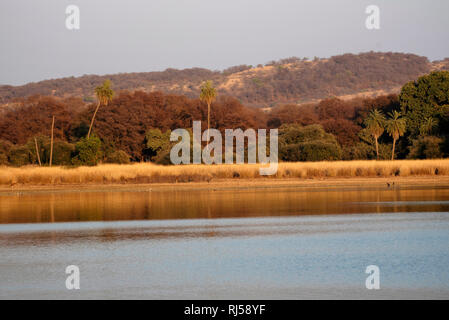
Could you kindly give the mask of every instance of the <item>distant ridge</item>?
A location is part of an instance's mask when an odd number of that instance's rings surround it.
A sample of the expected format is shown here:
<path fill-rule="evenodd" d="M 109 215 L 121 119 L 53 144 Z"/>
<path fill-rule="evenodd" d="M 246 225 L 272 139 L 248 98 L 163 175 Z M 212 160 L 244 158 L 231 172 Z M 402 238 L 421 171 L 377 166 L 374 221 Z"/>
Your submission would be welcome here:
<path fill-rule="evenodd" d="M 0 85 L 0 103 L 5 104 L 15 99 L 37 94 L 64 97 L 74 96 L 80 97 L 86 101 L 93 101 L 93 89 L 107 79 L 111 80 L 116 91 L 125 90 L 159 91 L 184 95 L 197 98 L 202 81 L 212 79 L 220 95 L 229 95 L 237 98 L 246 105 L 260 107 L 272 107 L 279 104 L 292 103 L 302 103 L 331 96 L 352 96 L 360 94 L 367 96 L 397 91 L 403 84 L 433 70 L 449 70 L 449 57 L 441 61 L 430 62 L 426 57 L 410 54 L 386 52 L 369 52 L 357 54 L 344 54 L 325 59 L 302 59 L 294 57 L 255 66 L 242 65 L 229 68 L 223 71 L 213 71 L 201 68 L 194 68 L 181 70 L 173 69 L 157 72 L 123 73 L 100 76 L 96 75 L 88 75 L 48 80 L 18 86 Z"/>

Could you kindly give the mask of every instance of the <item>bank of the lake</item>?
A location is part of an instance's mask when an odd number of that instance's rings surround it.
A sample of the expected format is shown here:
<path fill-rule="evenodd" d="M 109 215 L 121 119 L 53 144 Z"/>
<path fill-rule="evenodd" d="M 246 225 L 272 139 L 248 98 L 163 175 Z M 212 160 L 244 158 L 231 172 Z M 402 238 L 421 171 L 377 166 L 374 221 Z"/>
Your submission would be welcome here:
<path fill-rule="evenodd" d="M 269 189 L 281 189 L 285 188 L 309 190 L 327 190 L 358 189 L 397 189 L 427 187 L 449 187 L 449 176 L 432 177 L 430 176 L 422 176 L 420 177 L 396 177 L 342 178 L 320 178 L 298 179 L 281 179 L 277 178 L 255 179 L 219 179 L 209 182 L 153 183 L 126 183 L 104 184 L 91 183 L 81 184 L 17 184 L 6 186 L 0 186 L 0 195 L 12 194 L 17 193 L 23 194 L 28 193 L 43 193 L 54 192 L 58 193 L 75 192 L 111 192 L 115 191 L 124 192 L 128 191 L 141 192 L 188 191 L 196 191 L 207 190 L 211 191 L 232 190 L 238 191 L 246 190 Z"/>

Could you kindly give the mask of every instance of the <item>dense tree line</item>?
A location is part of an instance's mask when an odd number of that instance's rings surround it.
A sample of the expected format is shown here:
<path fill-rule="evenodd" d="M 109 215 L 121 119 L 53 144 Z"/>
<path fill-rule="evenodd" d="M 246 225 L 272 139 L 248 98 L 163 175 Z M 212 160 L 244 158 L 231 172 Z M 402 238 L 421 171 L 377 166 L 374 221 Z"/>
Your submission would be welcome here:
<path fill-rule="evenodd" d="M 145 134 L 152 128 L 158 128 L 164 132 L 178 128 L 191 128 L 193 120 L 202 120 L 203 131 L 207 128 L 208 105 L 198 99 L 191 99 L 184 96 L 165 94 L 158 92 L 147 93 L 140 91 L 131 92 L 123 91 L 111 100 L 108 105 L 101 107 L 96 115 L 92 130 L 97 139 L 101 139 L 101 154 L 94 150 L 89 151 L 97 161 L 108 162 L 112 156 L 117 158 L 116 150 L 127 154 L 132 161 L 146 160 Z M 36 153 L 34 143 L 34 137 L 43 136 L 49 137 L 52 115 L 56 117 L 54 135 L 56 141 L 73 144 L 76 152 L 86 147 L 79 142 L 87 143 L 88 139 L 82 140 L 88 135 L 89 125 L 92 121 L 92 116 L 97 108 L 98 104 L 88 104 L 75 114 L 65 100 L 56 97 L 40 96 L 35 95 L 24 100 L 18 108 L 6 112 L 0 119 L 0 151 L 3 155 L 3 164 L 8 151 L 20 146 L 28 150 L 23 152 L 29 154 L 16 161 L 17 156 L 10 158 L 12 164 L 22 165 L 29 163 L 36 163 Z M 265 116 L 260 110 L 246 107 L 232 97 L 220 96 L 213 103 L 213 111 L 210 115 L 210 126 L 223 131 L 227 128 L 256 128 L 265 126 Z M 39 145 L 39 150 L 44 150 L 43 146 Z M 55 162 L 55 164 L 70 164 L 65 162 L 61 163 Z M 80 153 L 74 152 L 74 158 Z"/>
<path fill-rule="evenodd" d="M 404 85 L 399 95 L 392 94 L 373 98 L 357 98 L 345 101 L 334 97 L 303 105 L 286 104 L 273 108 L 268 114 L 260 109 L 244 106 L 235 98 L 216 94 L 212 82 L 205 82 L 202 88 L 202 94 L 195 98 L 159 92 L 122 91 L 115 95 L 108 82 L 95 90 L 98 102 L 85 104 L 79 99 L 35 95 L 21 100 L 16 108 L 3 112 L 0 118 L 0 164 L 22 165 L 39 163 L 48 164 L 53 149 L 53 165 L 94 165 L 99 162 L 126 163 L 133 161 L 151 161 L 167 163 L 167 156 L 171 145 L 169 141 L 170 131 L 179 128 L 192 128 L 193 121 L 202 120 L 202 131 L 207 129 L 209 119 L 211 127 L 222 131 L 232 128 L 279 128 L 280 159 L 284 161 L 298 161 L 411 158 L 421 159 L 446 157 L 449 152 L 449 71 L 431 72 Z M 52 116 L 56 119 L 53 132 L 54 144 L 50 143 Z"/>

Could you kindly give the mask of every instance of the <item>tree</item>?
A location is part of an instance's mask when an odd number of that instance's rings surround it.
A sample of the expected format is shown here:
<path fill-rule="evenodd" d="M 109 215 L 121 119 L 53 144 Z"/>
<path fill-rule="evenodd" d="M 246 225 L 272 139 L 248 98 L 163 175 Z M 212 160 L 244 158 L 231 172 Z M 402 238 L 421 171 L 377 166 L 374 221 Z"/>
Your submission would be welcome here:
<path fill-rule="evenodd" d="M 54 139 L 53 144 L 50 137 L 43 135 L 37 135 L 29 139 L 25 145 L 29 149 L 31 153 L 31 158 L 34 162 L 31 163 L 36 163 L 36 159 L 39 163 L 39 165 L 50 165 L 50 157 L 51 159 L 51 165 L 70 165 L 72 162 L 72 157 L 75 150 L 75 145 L 60 139 Z"/>
<path fill-rule="evenodd" d="M 29 148 L 31 147 L 27 144 L 25 145 L 15 145 L 10 148 L 8 157 L 9 159 L 9 163 L 14 166 L 21 166 L 35 163 L 36 162 L 36 158 L 34 152 L 34 148 Z"/>
<path fill-rule="evenodd" d="M 402 136 L 403 136 L 406 131 L 406 122 L 405 118 L 402 117 L 400 112 L 394 111 L 392 112 L 394 113 L 389 113 L 389 117 L 390 117 L 386 122 L 386 129 L 388 133 L 393 139 L 392 156 L 391 160 L 394 160 L 395 150 L 396 141 Z"/>
<path fill-rule="evenodd" d="M 383 113 L 377 109 L 373 109 L 369 114 L 367 118 L 366 118 L 364 122 L 367 129 L 373 137 L 375 141 L 376 151 L 376 157 L 378 161 L 379 159 L 379 153 L 378 138 L 382 135 L 384 131 L 386 118 L 385 117 Z"/>
<path fill-rule="evenodd" d="M 210 107 L 211 103 L 215 100 L 216 96 L 217 95 L 216 90 L 213 86 L 212 81 L 209 80 L 204 83 L 202 87 L 201 86 L 200 100 L 206 102 L 208 107 L 208 112 L 207 129 L 209 130 L 210 126 Z M 209 132 L 208 130 L 207 133 L 207 142 L 209 142 Z"/>
<path fill-rule="evenodd" d="M 102 104 L 106 106 L 111 101 L 114 94 L 114 91 L 110 88 L 111 84 L 110 80 L 105 80 L 102 86 L 99 86 L 95 88 L 95 93 L 97 97 L 98 103 L 97 101 L 97 106 L 93 115 L 91 121 L 87 137 L 88 139 L 90 138 L 90 134 L 92 129 L 96 114 L 97 114 L 99 108 Z"/>
<path fill-rule="evenodd" d="M 52 117 L 55 116 L 54 137 L 56 139 L 63 139 L 67 138 L 76 111 L 71 112 L 69 104 L 64 100 L 53 97 L 34 95 L 19 104 L 20 108 L 1 108 L 0 123 L 0 138 L 7 140 L 14 144 L 25 144 L 32 136 L 43 134 L 50 136 L 50 129 Z"/>
<path fill-rule="evenodd" d="M 279 158 L 284 161 L 309 161 L 340 160 L 342 156 L 341 148 L 336 139 L 333 135 L 325 132 L 321 125 L 316 125 L 302 126 L 298 124 L 284 124 L 279 129 Z"/>
<path fill-rule="evenodd" d="M 170 149 L 170 144 L 171 144 L 170 140 L 171 130 L 167 130 L 164 134 L 160 129 L 150 129 L 145 136 L 145 147 L 144 154 L 148 156 L 152 160 L 162 152 Z"/>
<path fill-rule="evenodd" d="M 421 77 L 414 81 L 410 82 L 403 86 L 399 98 L 403 114 L 407 121 L 407 126 L 410 133 L 413 138 L 417 137 L 422 132 L 420 132 L 427 119 L 432 118 L 437 121 L 444 117 L 449 108 L 449 71 L 437 71 Z"/>
<path fill-rule="evenodd" d="M 433 136 L 421 136 L 416 139 L 412 140 L 412 144 L 409 148 L 409 153 L 407 157 L 411 159 L 430 159 L 443 158 L 444 154 L 441 150 L 441 147 L 443 143 L 443 139 Z"/>
<path fill-rule="evenodd" d="M 99 138 L 94 135 L 92 138 L 83 138 L 75 144 L 75 150 L 76 156 L 72 160 L 73 165 L 82 165 L 95 166 L 102 157 L 101 142 Z"/>

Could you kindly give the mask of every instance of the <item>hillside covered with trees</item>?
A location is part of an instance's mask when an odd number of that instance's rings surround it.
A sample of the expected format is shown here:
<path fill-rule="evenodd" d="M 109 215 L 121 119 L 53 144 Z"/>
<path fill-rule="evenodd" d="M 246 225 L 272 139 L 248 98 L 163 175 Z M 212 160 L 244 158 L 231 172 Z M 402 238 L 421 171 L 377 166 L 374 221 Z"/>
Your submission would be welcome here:
<path fill-rule="evenodd" d="M 20 86 L 0 85 L 0 103 L 3 109 L 10 107 L 12 102 L 37 94 L 64 98 L 75 97 L 85 102 L 95 101 L 94 89 L 107 79 L 111 80 L 116 91 L 140 91 L 148 93 L 158 91 L 168 94 L 175 94 L 195 98 L 199 96 L 201 83 L 206 79 L 213 80 L 219 95 L 232 96 L 247 106 L 272 107 L 288 103 L 302 103 L 334 96 L 350 95 L 362 93 L 373 94 L 396 92 L 405 83 L 433 70 L 449 70 L 449 59 L 430 63 L 427 58 L 411 54 L 395 53 L 370 52 L 358 54 L 345 54 L 324 59 L 316 58 L 298 58 L 294 57 L 255 66 L 247 65 L 234 66 L 222 71 L 215 71 L 199 68 L 194 68 L 181 70 L 169 69 L 159 72 L 123 73 L 103 76 L 89 75 L 41 81 Z"/>

